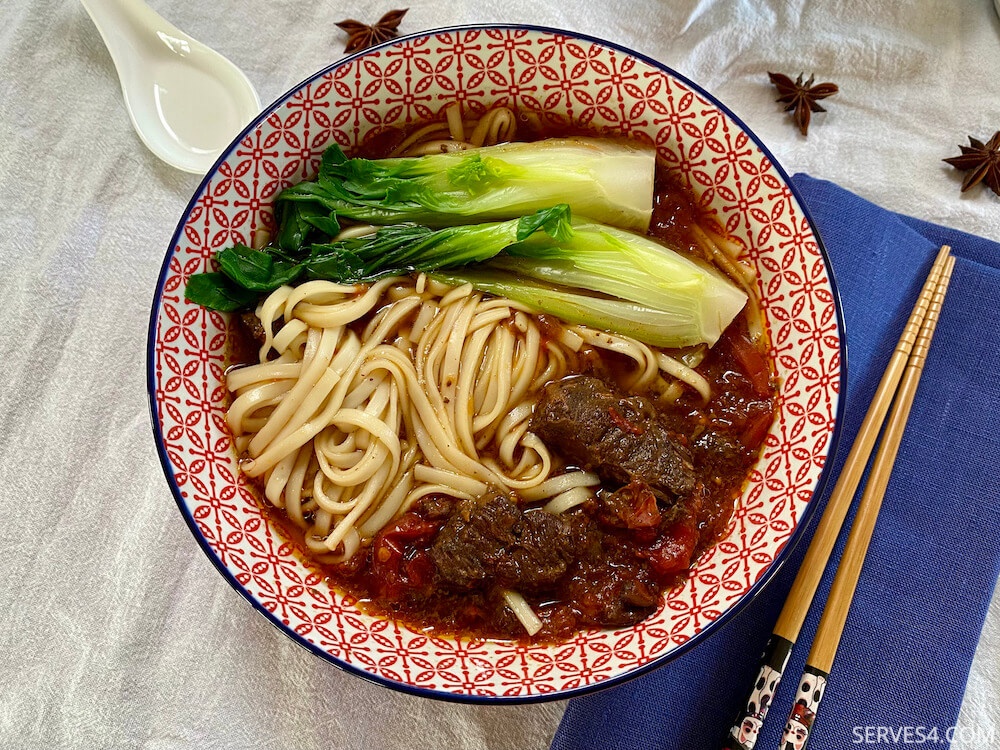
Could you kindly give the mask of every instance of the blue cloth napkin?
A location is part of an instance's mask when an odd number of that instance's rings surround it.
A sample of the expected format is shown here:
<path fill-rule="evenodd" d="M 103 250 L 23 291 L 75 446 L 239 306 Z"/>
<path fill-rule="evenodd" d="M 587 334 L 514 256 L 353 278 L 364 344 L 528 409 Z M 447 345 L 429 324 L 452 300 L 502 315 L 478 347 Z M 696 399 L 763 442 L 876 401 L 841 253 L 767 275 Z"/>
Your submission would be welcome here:
<path fill-rule="evenodd" d="M 1000 378 L 997 373 L 1000 335 L 1000 244 L 889 212 L 829 182 L 798 175 L 793 179 L 828 251 L 843 305 L 848 347 L 846 414 L 833 472 L 819 503 L 826 501 L 939 245 L 950 244 L 957 262 L 906 431 L 809 745 L 814 750 L 870 744 L 878 738 L 934 736 L 943 748 L 958 715 L 971 662 L 1000 567 Z M 758 597 L 714 635 L 662 668 L 619 686 L 571 701 L 552 744 L 552 750 L 718 749 L 756 675 L 758 661 L 819 517 L 821 505 L 787 563 Z M 765 750 L 777 748 L 818 621 L 853 514 L 853 507 L 756 745 Z"/>

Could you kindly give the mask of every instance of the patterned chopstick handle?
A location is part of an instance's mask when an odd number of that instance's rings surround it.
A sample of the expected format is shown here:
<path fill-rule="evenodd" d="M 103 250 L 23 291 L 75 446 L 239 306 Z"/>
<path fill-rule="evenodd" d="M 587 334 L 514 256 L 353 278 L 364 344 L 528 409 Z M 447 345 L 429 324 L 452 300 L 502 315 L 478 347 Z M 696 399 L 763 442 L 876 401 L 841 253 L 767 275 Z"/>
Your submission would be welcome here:
<path fill-rule="evenodd" d="M 759 731 L 768 711 L 789 658 L 794 643 L 777 635 L 772 635 L 760 659 L 760 668 L 752 688 L 722 746 L 723 750 L 752 750 L 756 743 Z"/>
<path fill-rule="evenodd" d="M 797 692 L 795 701 L 789 714 L 779 747 L 783 750 L 805 750 L 827 683 L 828 673 L 806 664 Z"/>

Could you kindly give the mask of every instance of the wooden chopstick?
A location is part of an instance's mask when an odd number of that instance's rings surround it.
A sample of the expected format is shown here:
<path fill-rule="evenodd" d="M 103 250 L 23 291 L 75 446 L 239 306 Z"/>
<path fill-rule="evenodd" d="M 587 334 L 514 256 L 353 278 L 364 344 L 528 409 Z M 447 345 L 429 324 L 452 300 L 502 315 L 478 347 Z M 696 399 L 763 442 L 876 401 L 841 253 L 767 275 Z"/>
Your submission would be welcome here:
<path fill-rule="evenodd" d="M 818 626 L 790 716 L 788 727 L 793 719 L 800 725 L 791 729 L 804 733 L 807 740 L 817 713 L 834 660 L 880 509 L 902 438 L 955 261 L 954 257 L 949 257 L 909 358 L 852 525 L 851 530 Z"/>
<path fill-rule="evenodd" d="M 944 245 L 939 251 L 882 377 L 807 551 L 760 661 L 759 669 L 750 692 L 723 744 L 727 750 L 751 750 L 756 742 L 756 736 L 765 717 L 818 586 L 889 409 L 910 355 L 950 255 L 950 248 Z"/>

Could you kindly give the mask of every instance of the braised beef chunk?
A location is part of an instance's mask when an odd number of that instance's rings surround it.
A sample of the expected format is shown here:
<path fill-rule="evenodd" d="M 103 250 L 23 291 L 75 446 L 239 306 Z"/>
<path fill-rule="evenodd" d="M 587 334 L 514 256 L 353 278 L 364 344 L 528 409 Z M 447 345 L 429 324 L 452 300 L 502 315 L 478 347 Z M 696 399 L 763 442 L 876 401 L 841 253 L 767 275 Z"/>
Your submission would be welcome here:
<path fill-rule="evenodd" d="M 623 397 L 614 392 L 602 381 L 593 377 L 576 377 L 547 384 L 542 391 L 531 421 L 531 429 L 550 447 L 570 462 L 597 472 L 603 479 L 622 484 L 638 481 L 648 484 L 655 492 L 682 497 L 694 488 L 695 478 L 690 451 L 680 442 L 680 438 L 660 421 L 651 402 L 640 396 Z"/>
<path fill-rule="evenodd" d="M 257 345 L 263 345 L 265 340 L 266 332 L 257 315 L 252 312 L 245 312 L 240 315 L 240 321 L 251 338 Z"/>
<path fill-rule="evenodd" d="M 455 507 L 459 501 L 447 495 L 432 495 L 424 497 L 417 501 L 415 506 L 423 517 L 433 520 L 445 520 L 451 516 Z"/>
<path fill-rule="evenodd" d="M 492 493 L 480 499 L 462 502 L 438 534 L 430 550 L 430 555 L 437 567 L 440 578 L 454 588 L 471 589 L 485 583 L 517 588 L 521 592 L 536 590 L 552 584 L 565 574 L 573 555 L 573 536 L 568 523 L 562 518 L 540 510 L 524 511 L 504 495 Z"/>

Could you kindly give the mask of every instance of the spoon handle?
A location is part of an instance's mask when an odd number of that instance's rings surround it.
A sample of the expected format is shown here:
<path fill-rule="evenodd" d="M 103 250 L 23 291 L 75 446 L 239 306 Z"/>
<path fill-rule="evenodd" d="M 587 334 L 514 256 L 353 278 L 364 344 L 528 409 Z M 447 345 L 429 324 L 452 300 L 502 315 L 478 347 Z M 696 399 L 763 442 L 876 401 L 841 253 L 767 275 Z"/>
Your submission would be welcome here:
<path fill-rule="evenodd" d="M 131 41 L 138 35 L 151 29 L 156 29 L 161 40 L 169 46 L 172 42 L 181 44 L 183 34 L 141 0 L 79 0 L 97 28 L 117 67 L 129 56 L 134 56 L 137 51 Z"/>

